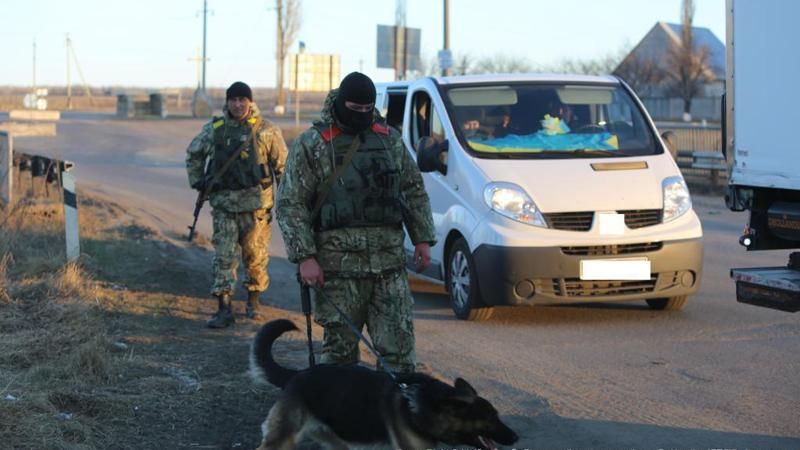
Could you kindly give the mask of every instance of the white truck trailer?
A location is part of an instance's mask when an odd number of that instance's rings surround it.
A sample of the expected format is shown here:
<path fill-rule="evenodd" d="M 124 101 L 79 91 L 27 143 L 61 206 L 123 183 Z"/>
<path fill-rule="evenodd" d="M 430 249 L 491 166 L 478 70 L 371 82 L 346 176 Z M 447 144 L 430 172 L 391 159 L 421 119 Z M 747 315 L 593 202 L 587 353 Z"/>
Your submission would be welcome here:
<path fill-rule="evenodd" d="M 723 147 L 729 166 L 729 182 L 726 204 L 733 211 L 750 211 L 749 220 L 739 241 L 749 251 L 785 249 L 800 249 L 800 85 L 800 60 L 797 56 L 797 48 L 800 43 L 800 29 L 797 25 L 800 14 L 800 0 L 727 0 L 727 71 Z M 790 312 L 800 311 L 800 251 L 792 251 L 786 266 L 777 267 L 743 268 L 731 269 L 731 278 L 735 280 L 737 301 Z"/>

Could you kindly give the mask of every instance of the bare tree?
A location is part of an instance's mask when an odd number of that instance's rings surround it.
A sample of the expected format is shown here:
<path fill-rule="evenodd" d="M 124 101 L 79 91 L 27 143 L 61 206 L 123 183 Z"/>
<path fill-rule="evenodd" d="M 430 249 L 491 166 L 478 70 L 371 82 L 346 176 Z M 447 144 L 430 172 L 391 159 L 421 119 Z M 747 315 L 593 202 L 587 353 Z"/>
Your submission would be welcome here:
<path fill-rule="evenodd" d="M 289 49 L 296 39 L 301 25 L 301 0 L 275 0 L 276 5 L 277 25 L 276 56 L 276 110 L 283 110 L 285 102 L 284 80 L 285 66 L 287 54 Z"/>
<path fill-rule="evenodd" d="M 440 76 L 442 71 L 439 65 L 439 61 L 438 56 L 427 56 L 423 55 L 420 59 L 420 65 L 419 69 L 409 73 L 408 79 L 416 79 L 429 76 Z M 462 75 L 474 73 L 474 60 L 469 53 L 460 54 L 456 53 L 453 57 L 453 66 L 451 69 L 451 75 Z"/>
<path fill-rule="evenodd" d="M 451 70 L 452 70 L 453 75 L 463 75 L 471 73 L 474 64 L 474 60 L 472 56 L 468 53 L 464 53 L 455 56 L 454 61 L 454 65 Z"/>
<path fill-rule="evenodd" d="M 641 57 L 632 54 L 627 58 L 614 70 L 613 74 L 621 78 L 640 96 L 648 96 L 651 92 L 652 87 L 658 85 L 664 80 L 666 75 L 664 71 L 655 60 Z"/>
<path fill-rule="evenodd" d="M 604 56 L 601 56 L 594 59 L 568 59 L 562 60 L 560 64 L 553 67 L 549 71 L 558 72 L 573 73 L 593 75 L 603 75 L 610 74 L 620 63 L 630 51 L 630 45 L 626 43 L 617 50 L 610 52 Z"/>
<path fill-rule="evenodd" d="M 477 60 L 474 67 L 470 68 L 470 73 L 480 74 L 495 73 L 518 73 L 531 71 L 531 65 L 527 60 L 520 58 L 506 56 L 501 54 L 495 56 L 487 57 Z"/>
<path fill-rule="evenodd" d="M 669 84 L 668 89 L 671 94 L 683 99 L 685 114 L 690 114 L 692 99 L 699 94 L 702 84 L 712 79 L 712 75 L 708 66 L 710 51 L 706 46 L 698 48 L 694 45 L 692 25 L 694 12 L 694 0 L 682 0 L 682 17 L 681 40 L 671 46 L 667 54 L 667 67 L 666 74 Z"/>

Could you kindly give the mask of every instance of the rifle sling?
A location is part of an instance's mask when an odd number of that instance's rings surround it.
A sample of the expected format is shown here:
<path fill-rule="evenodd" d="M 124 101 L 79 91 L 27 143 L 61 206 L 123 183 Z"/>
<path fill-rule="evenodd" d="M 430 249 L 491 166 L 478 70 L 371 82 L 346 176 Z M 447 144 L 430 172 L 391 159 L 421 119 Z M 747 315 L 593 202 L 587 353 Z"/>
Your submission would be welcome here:
<path fill-rule="evenodd" d="M 245 142 L 234 152 L 233 152 L 225 162 L 219 172 L 213 175 L 211 180 L 207 183 L 206 188 L 205 197 L 209 194 L 208 190 L 217 183 L 225 173 L 232 165 L 235 160 L 246 147 L 249 142 Z M 251 141 L 253 145 L 253 151 L 258 151 L 256 144 L 256 134 L 261 125 L 262 121 L 260 117 L 259 117 L 253 126 L 251 132 Z"/>
<path fill-rule="evenodd" d="M 360 144 L 360 135 L 356 135 L 350 145 L 341 165 L 336 167 L 336 169 L 328 178 L 319 193 L 315 204 L 311 214 L 311 222 L 315 221 L 320 210 L 331 189 L 337 178 L 339 178 L 345 169 L 351 162 Z M 330 139 L 331 151 L 335 153 L 333 146 L 333 138 Z"/>

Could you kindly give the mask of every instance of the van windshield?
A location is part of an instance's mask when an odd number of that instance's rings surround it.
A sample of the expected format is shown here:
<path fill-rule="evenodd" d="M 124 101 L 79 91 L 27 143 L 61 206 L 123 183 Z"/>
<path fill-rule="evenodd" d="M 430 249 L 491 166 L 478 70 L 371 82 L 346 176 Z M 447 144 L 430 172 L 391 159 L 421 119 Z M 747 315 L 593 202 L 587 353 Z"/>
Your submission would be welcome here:
<path fill-rule="evenodd" d="M 460 140 L 479 157 L 552 158 L 569 158 L 633 156 L 650 155 L 662 152 L 641 112 L 627 92 L 619 85 L 531 84 L 453 86 L 445 88 L 449 114 Z"/>

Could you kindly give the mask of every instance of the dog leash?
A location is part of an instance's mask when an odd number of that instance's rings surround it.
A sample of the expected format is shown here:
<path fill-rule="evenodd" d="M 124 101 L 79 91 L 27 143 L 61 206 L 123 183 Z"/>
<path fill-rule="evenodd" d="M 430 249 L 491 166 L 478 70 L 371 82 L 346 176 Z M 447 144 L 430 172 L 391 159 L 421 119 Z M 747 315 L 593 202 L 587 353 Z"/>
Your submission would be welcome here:
<path fill-rule="evenodd" d="M 301 291 L 301 302 L 302 310 L 305 316 L 307 337 L 308 351 L 309 367 L 315 367 L 315 361 L 313 349 L 311 318 L 311 306 L 309 286 L 301 281 L 299 269 L 297 275 L 297 280 L 300 285 Z"/>
<path fill-rule="evenodd" d="M 314 286 L 313 288 L 317 294 L 321 296 L 324 301 L 332 305 L 344 320 L 354 334 L 363 342 L 378 361 L 383 371 L 387 373 L 393 381 L 401 387 L 405 387 L 404 383 L 399 382 L 396 375 L 388 366 L 383 358 L 375 349 L 371 343 L 362 333 L 338 305 L 334 302 L 318 287 Z"/>

